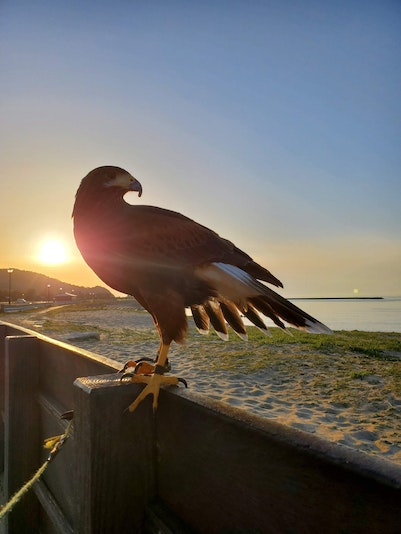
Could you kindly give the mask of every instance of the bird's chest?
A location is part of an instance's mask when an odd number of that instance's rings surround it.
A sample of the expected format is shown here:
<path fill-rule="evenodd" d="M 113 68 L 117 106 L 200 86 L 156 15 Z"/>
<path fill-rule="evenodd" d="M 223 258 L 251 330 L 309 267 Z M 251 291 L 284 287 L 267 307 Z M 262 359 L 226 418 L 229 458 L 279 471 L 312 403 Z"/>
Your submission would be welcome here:
<path fill-rule="evenodd" d="M 123 218 L 118 216 L 114 213 L 101 210 L 95 210 L 90 215 L 84 218 L 75 220 L 74 228 L 74 232 L 78 247 L 83 254 L 89 256 L 97 255 L 100 251 L 103 254 L 114 254 L 118 252 L 122 252 L 127 249 L 130 234 L 132 234 L 132 229 L 127 228 L 127 225 Z"/>

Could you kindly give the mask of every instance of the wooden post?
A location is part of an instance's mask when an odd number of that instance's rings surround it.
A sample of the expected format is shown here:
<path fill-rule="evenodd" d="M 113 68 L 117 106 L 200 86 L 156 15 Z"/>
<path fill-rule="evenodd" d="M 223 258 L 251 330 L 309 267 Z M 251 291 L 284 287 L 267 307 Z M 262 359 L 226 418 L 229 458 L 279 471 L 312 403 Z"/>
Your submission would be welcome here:
<path fill-rule="evenodd" d="M 145 507 L 155 494 L 155 423 L 150 402 L 143 402 L 134 413 L 128 413 L 127 408 L 144 386 L 121 383 L 117 374 L 94 377 L 78 378 L 75 382 L 74 427 L 74 436 L 76 456 L 77 482 L 76 490 L 77 510 L 74 532 L 85 534 L 89 532 L 103 533 L 142 532 Z"/>
<path fill-rule="evenodd" d="M 37 397 L 39 378 L 39 360 L 38 341 L 35 336 L 10 336 L 5 338 L 5 452 L 4 456 L 5 460 L 4 483 L 6 500 L 10 499 L 32 476 L 40 466 L 40 450 L 38 446 L 39 434 L 39 411 Z M 32 491 L 27 493 L 8 516 L 8 534 L 22 534 L 36 531 L 39 519 L 39 506 L 35 495 Z"/>
<path fill-rule="evenodd" d="M 0 324 L 0 473 L 3 473 L 4 469 L 4 400 L 5 378 L 5 348 L 6 326 Z"/>

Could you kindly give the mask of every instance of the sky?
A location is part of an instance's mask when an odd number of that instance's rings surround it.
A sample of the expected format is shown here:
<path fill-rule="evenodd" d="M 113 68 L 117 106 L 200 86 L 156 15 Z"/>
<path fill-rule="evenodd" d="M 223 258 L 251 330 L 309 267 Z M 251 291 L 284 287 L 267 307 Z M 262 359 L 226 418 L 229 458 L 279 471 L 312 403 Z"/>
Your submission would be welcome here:
<path fill-rule="evenodd" d="M 36 271 L 78 285 L 104 285 L 83 261 L 73 240 L 71 213 L 75 194 L 81 179 L 92 169 L 104 164 L 122 166 L 142 182 L 143 196 L 128 201 L 174 209 L 217 231 L 264 265 L 284 283 L 284 297 L 401 295 L 401 98 L 401 3 L 397 0 L 324 1 L 320 0 L 202 0 L 106 1 L 50 0 L 0 0 L 0 210 L 1 244 L 0 268 L 16 268 Z M 65 246 L 66 258 L 54 265 L 39 255 L 41 246 L 51 238 Z"/>

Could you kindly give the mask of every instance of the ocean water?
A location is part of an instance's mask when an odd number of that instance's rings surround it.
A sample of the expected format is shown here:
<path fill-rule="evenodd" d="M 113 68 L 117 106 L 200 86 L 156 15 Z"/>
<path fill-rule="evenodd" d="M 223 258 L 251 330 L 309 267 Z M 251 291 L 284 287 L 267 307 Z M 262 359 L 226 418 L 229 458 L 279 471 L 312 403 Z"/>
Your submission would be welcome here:
<path fill-rule="evenodd" d="M 334 330 L 359 330 L 364 331 L 401 332 L 401 297 L 394 298 L 370 299 L 354 298 L 356 299 L 296 299 L 292 300 L 293 303 Z"/>

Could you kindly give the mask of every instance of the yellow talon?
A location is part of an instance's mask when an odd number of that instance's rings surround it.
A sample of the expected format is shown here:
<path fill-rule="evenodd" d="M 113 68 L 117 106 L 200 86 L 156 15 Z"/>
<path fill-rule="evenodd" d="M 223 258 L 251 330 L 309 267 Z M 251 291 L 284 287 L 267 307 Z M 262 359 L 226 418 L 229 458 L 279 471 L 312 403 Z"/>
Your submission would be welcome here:
<path fill-rule="evenodd" d="M 158 404 L 158 398 L 159 394 L 160 386 L 164 384 L 169 385 L 178 385 L 179 381 L 178 377 L 172 376 L 166 376 L 159 374 L 153 374 L 148 376 L 144 375 L 132 375 L 131 381 L 135 383 L 145 383 L 146 385 L 133 403 L 129 407 L 129 411 L 133 412 L 142 401 L 149 395 L 153 395 L 153 411 L 155 412 L 157 408 Z"/>
<path fill-rule="evenodd" d="M 165 376 L 164 374 L 169 368 L 167 357 L 170 343 L 164 343 L 162 342 L 159 348 L 157 360 L 154 365 L 150 366 L 147 363 L 148 368 L 141 368 L 140 372 L 132 374 L 128 373 L 132 382 L 137 383 L 142 383 L 147 384 L 132 404 L 128 408 L 130 412 L 133 412 L 144 399 L 149 395 L 153 395 L 153 412 L 157 410 L 159 393 L 161 385 L 173 385 L 177 386 L 181 381 L 187 388 L 187 384 L 184 379 L 173 376 Z"/>

